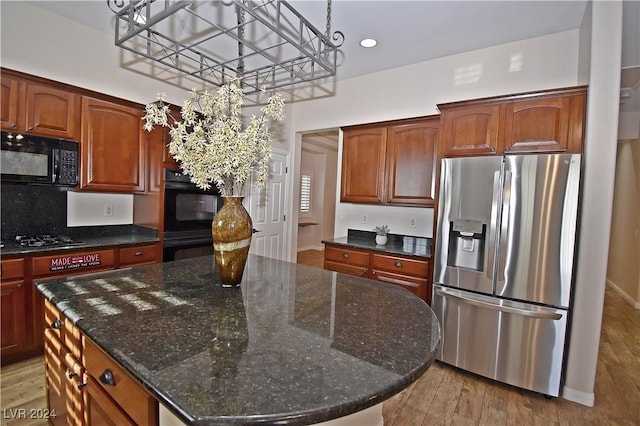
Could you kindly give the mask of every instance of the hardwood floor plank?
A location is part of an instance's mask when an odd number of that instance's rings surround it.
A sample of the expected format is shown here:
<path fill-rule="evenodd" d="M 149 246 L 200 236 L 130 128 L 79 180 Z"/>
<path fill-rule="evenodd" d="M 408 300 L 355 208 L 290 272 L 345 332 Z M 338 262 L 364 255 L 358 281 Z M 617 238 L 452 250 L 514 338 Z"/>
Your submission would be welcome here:
<path fill-rule="evenodd" d="M 506 425 L 510 426 L 523 425 L 534 425 L 534 418 L 531 400 L 523 391 L 514 391 L 508 393 L 507 410 L 507 416 Z"/>
<path fill-rule="evenodd" d="M 506 425 L 507 421 L 508 401 L 509 391 L 503 386 L 499 384 L 490 384 L 486 388 L 482 406 L 482 411 L 479 423 L 479 425 L 485 425 L 489 426 L 500 425 Z"/>
<path fill-rule="evenodd" d="M 425 420 L 421 425 L 428 425 L 439 424 L 447 425 L 451 424 L 464 381 L 463 375 L 449 366 L 443 369 L 443 377 L 436 391 L 435 397 L 429 407 Z"/>
<path fill-rule="evenodd" d="M 479 380 L 475 377 L 470 377 L 465 379 L 463 385 L 455 412 L 458 415 L 476 422 L 480 420 L 482 409 L 482 403 L 484 399 L 486 388 L 484 381 Z"/>

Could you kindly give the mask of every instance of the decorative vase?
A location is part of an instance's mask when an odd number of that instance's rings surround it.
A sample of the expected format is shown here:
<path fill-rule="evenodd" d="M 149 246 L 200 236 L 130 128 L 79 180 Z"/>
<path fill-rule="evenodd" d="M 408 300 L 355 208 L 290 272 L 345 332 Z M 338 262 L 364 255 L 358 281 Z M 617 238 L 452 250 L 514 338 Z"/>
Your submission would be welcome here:
<path fill-rule="evenodd" d="M 377 245 L 385 245 L 387 242 L 387 235 L 376 235 L 375 240 Z"/>
<path fill-rule="evenodd" d="M 215 258 L 221 282 L 223 287 L 234 287 L 240 285 L 250 247 L 252 235 L 252 220 L 242 203 L 244 197 L 238 196 L 223 197 L 223 205 L 214 218 L 212 224 L 212 233 Z"/>

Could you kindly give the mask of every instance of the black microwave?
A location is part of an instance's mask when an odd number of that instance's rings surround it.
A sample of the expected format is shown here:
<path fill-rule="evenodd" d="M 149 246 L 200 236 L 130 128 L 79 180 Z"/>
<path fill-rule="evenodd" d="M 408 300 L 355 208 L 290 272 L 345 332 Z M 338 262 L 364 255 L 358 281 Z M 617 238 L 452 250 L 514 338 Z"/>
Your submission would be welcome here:
<path fill-rule="evenodd" d="M 74 141 L 2 131 L 1 136 L 0 168 L 2 182 L 13 182 L 43 184 L 62 186 L 76 186 L 78 182 L 79 158 L 79 143 Z"/>

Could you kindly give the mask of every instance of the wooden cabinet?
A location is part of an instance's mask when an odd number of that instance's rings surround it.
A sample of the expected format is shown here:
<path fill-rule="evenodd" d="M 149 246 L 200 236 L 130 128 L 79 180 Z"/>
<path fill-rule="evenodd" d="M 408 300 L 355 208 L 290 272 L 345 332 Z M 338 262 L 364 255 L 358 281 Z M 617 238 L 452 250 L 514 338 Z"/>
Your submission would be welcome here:
<path fill-rule="evenodd" d="M 369 274 L 369 253 L 366 251 L 326 245 L 324 255 L 324 269 L 340 272 L 367 278 Z"/>
<path fill-rule="evenodd" d="M 458 156 L 545 152 L 558 152 L 581 153 L 582 145 L 586 99 L 586 87 L 575 87 L 488 98 L 438 105 L 441 112 L 441 156 Z"/>
<path fill-rule="evenodd" d="M 80 183 L 80 189 L 95 191 L 136 192 L 143 192 L 145 188 L 145 163 L 146 135 L 142 125 L 144 110 L 89 97 L 82 97 L 82 130 L 81 145 L 82 157 Z"/>
<path fill-rule="evenodd" d="M 325 248 L 324 263 L 324 269 L 376 280 L 400 286 L 407 289 L 429 303 L 431 299 L 430 263 L 428 260 L 409 256 L 393 255 L 374 251 L 327 244 Z"/>
<path fill-rule="evenodd" d="M 45 314 L 44 321 L 47 325 L 44 334 L 46 387 L 47 391 L 48 409 L 52 415 L 51 424 L 59 425 L 158 425 L 158 403 L 152 396 L 115 362 L 82 333 L 52 304 L 47 300 L 45 304 Z"/>
<path fill-rule="evenodd" d="M 341 202 L 403 205 L 410 206 L 432 206 L 434 201 L 435 177 L 437 154 L 438 131 L 440 123 L 439 116 L 427 117 L 343 128 L 342 174 L 341 183 Z"/>
<path fill-rule="evenodd" d="M 392 204 L 432 206 L 435 198 L 435 176 L 437 161 L 437 154 L 439 123 L 439 116 L 413 124 L 402 124 L 388 127 L 387 154 L 387 203 Z"/>
<path fill-rule="evenodd" d="M 60 320 L 60 315 L 54 310 L 47 310 L 41 295 L 33 286 L 35 280 L 101 271 L 146 264 L 162 262 L 162 243 L 141 244 L 118 248 L 102 248 L 67 251 L 5 259 L 0 262 L 2 281 L 0 285 L 1 317 L 0 329 L 2 363 L 6 364 L 28 358 L 42 352 L 44 347 L 43 330 L 48 329 L 70 349 L 80 347 L 78 331 L 66 330 L 69 325 L 63 323 L 60 329 L 51 325 Z M 76 358 L 80 358 L 79 349 L 70 350 Z"/>
<path fill-rule="evenodd" d="M 1 125 L 4 130 L 24 132 L 60 138 L 77 140 L 79 136 L 79 95 L 75 93 L 47 85 L 21 79 L 10 74 L 2 76 L 2 118 Z"/>
<path fill-rule="evenodd" d="M 0 327 L 0 348 L 3 360 L 8 357 L 11 357 L 28 349 L 27 326 L 28 288 L 25 281 L 24 263 L 23 259 L 1 260 L 0 265 L 1 270 L 0 275 L 1 280 L 0 285 L 1 318 Z"/>
<path fill-rule="evenodd" d="M 409 290 L 424 300 L 430 302 L 431 287 L 428 280 L 429 266 L 429 262 L 400 256 L 372 253 L 370 265 L 370 278 L 376 280 L 401 286 Z"/>
<path fill-rule="evenodd" d="M 88 374 L 111 399 L 125 413 L 138 425 L 148 425 L 157 424 L 158 412 L 157 401 L 148 393 L 122 368 L 89 339 L 84 335 L 83 344 L 83 363 Z"/>
<path fill-rule="evenodd" d="M 382 203 L 384 194 L 383 190 L 385 173 L 387 128 L 364 126 L 353 128 L 344 129 L 342 159 L 341 202 L 364 203 Z"/>
<path fill-rule="evenodd" d="M 119 259 L 120 257 L 120 266 L 125 267 L 136 266 L 153 263 L 161 262 L 162 258 L 162 248 L 160 244 L 151 244 L 149 245 L 128 247 L 120 249 Z"/>

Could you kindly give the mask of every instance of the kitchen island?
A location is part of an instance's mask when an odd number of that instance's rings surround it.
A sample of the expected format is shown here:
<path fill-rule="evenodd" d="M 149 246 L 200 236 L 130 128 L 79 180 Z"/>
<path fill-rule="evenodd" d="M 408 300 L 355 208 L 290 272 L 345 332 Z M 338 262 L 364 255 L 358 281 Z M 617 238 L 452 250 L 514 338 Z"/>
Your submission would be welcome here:
<path fill-rule="evenodd" d="M 250 255 L 240 288 L 221 288 L 213 257 L 205 257 L 37 282 L 37 288 L 79 331 L 90 347 L 95 344 L 160 404 L 160 418 L 165 410 L 186 424 L 314 424 L 374 408 L 415 381 L 433 362 L 440 339 L 440 329 L 437 319 L 426 303 L 408 291 L 399 287 L 334 272 Z"/>

